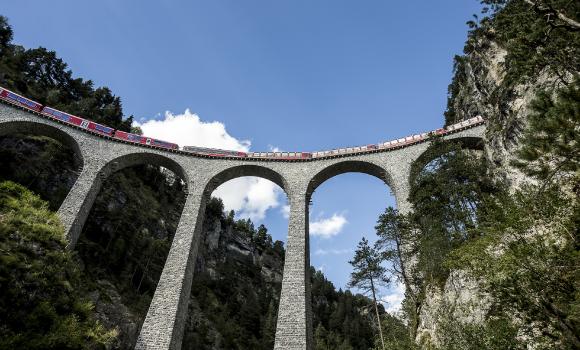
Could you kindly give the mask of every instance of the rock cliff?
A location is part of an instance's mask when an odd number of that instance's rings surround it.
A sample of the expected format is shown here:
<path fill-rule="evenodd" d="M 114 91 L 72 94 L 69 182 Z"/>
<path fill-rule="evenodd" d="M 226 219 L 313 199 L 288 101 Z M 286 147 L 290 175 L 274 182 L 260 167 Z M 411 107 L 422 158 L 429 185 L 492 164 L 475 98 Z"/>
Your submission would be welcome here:
<path fill-rule="evenodd" d="M 479 115 L 487 119 L 487 132 L 484 145 L 484 155 L 490 162 L 489 173 L 505 180 L 510 188 L 517 188 L 525 183 L 534 181 L 512 166 L 519 146 L 519 139 L 527 125 L 527 119 L 532 110 L 532 102 L 540 91 L 554 91 L 572 81 L 579 68 L 573 56 L 564 58 L 569 66 L 558 66 L 558 61 L 550 62 L 549 52 L 541 52 L 560 36 L 566 37 L 568 33 L 550 33 L 550 29 L 538 34 L 545 37 L 534 46 L 531 32 L 519 33 L 509 26 L 516 26 L 514 16 L 521 16 L 524 12 L 536 26 L 547 25 L 541 23 L 543 17 L 538 17 L 526 3 L 512 0 L 499 14 L 482 21 L 481 26 L 471 30 L 462 55 L 455 57 L 454 74 L 448 93 L 448 104 L 445 116 L 447 125 Z M 478 287 L 478 282 L 461 271 L 452 271 L 444 284 L 426 286 L 423 298 L 418 309 L 418 324 L 415 341 L 426 347 L 438 344 L 438 337 L 443 319 L 451 319 L 455 322 L 481 323 L 489 308 L 490 302 Z M 563 46 L 570 45 L 570 52 L 577 50 L 569 39 Z M 518 64 L 526 67 L 520 71 L 515 70 Z M 529 48 L 519 42 L 525 40 Z M 505 24 L 508 20 L 514 23 Z"/>

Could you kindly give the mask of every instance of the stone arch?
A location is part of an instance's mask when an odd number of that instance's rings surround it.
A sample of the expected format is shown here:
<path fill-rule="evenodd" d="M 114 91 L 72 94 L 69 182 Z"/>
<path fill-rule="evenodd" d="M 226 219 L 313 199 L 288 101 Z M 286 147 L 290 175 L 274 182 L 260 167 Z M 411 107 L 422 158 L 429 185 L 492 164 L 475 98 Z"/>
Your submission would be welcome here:
<path fill-rule="evenodd" d="M 432 160 L 444 152 L 443 151 L 442 147 L 451 143 L 459 144 L 461 148 L 475 150 L 484 150 L 484 141 L 482 137 L 472 136 L 450 135 L 450 137 L 443 139 L 439 145 L 432 146 L 432 144 L 416 158 L 412 163 L 408 180 L 410 186 L 421 170 Z"/>
<path fill-rule="evenodd" d="M 137 152 L 135 153 L 129 153 L 110 160 L 107 164 L 104 165 L 100 171 L 100 175 L 103 180 L 115 172 L 130 167 L 138 165 L 154 165 L 163 167 L 169 169 L 183 180 L 188 185 L 190 180 L 184 167 L 176 161 L 164 155 L 151 152 Z"/>
<path fill-rule="evenodd" d="M 137 165 L 147 164 L 161 166 L 171 170 L 185 182 L 186 197 L 191 188 L 190 180 L 185 170 L 179 163 L 172 159 L 160 154 L 152 152 L 138 152 L 134 153 L 130 153 L 114 158 L 98 169 L 89 168 L 81 174 L 75 185 L 61 206 L 59 210 L 66 231 L 70 249 L 74 247 L 84 227 L 85 223 L 104 182 L 112 174 L 122 169 Z"/>
<path fill-rule="evenodd" d="M 75 164 L 80 170 L 84 165 L 84 155 L 80 146 L 76 139 L 71 135 L 60 128 L 49 124 L 32 121 L 16 120 L 12 121 L 8 121 L 0 122 L 0 136 L 7 136 L 13 134 L 18 134 L 18 133 L 49 137 L 59 142 L 72 149 L 75 155 Z"/>
<path fill-rule="evenodd" d="M 367 161 L 349 160 L 338 162 L 324 168 L 312 177 L 308 183 L 307 194 L 307 200 L 310 200 L 313 193 L 321 184 L 333 177 L 346 173 L 364 173 L 375 177 L 384 182 L 387 186 L 391 187 L 391 183 L 392 183 L 390 174 L 382 167 L 376 164 Z"/>
<path fill-rule="evenodd" d="M 102 269 L 112 276 L 111 282 L 117 288 L 123 286 L 139 294 L 156 295 L 156 288 L 162 283 L 161 276 L 166 273 L 166 267 L 170 269 L 176 264 L 170 262 L 171 251 L 186 246 L 188 251 L 192 248 L 183 242 L 183 236 L 193 231 L 190 219 L 193 215 L 192 200 L 195 196 L 191 193 L 193 181 L 179 160 L 157 151 L 137 150 L 116 156 L 99 167 L 89 168 L 93 176 L 86 179 L 93 181 L 77 216 L 78 226 L 70 239 L 74 244 L 78 239 L 77 251 L 87 268 Z M 106 185 L 106 181 L 114 179 L 114 174 L 135 166 L 145 165 L 165 168 L 171 171 L 185 183 L 185 188 L 176 183 L 176 191 L 168 192 L 157 191 L 162 181 L 153 181 L 151 185 L 142 179 L 153 179 L 152 177 L 142 176 L 141 167 L 134 171 L 138 176 L 129 175 L 137 184 L 144 183 L 142 189 L 132 181 L 121 187 L 125 191 L 139 191 L 136 197 L 126 196 L 123 202 L 115 202 L 115 197 L 106 197 L 105 186 L 117 193 L 119 188 L 113 182 Z M 155 213 L 157 220 L 164 219 L 161 225 L 148 226 L 152 221 L 147 218 L 147 211 Z M 121 333 L 120 339 L 122 347 L 128 347 L 127 336 Z M 135 313 L 144 319 L 146 310 L 153 304 L 145 305 L 145 309 Z M 122 218 L 109 217 L 109 213 L 119 212 Z M 171 201 L 171 206 L 162 206 L 161 198 L 166 202 Z M 156 203 L 151 208 L 144 208 L 145 203 Z M 99 221 L 99 207 L 105 215 Z M 157 198 L 157 203 L 147 200 L 152 197 Z M 102 195 L 104 200 L 98 205 L 98 198 Z M 114 203 L 112 212 L 107 208 Z M 138 328 L 142 326 L 139 321 L 135 323 Z M 182 259 L 187 261 L 186 253 Z M 127 258 L 132 251 L 132 258 Z M 151 229 L 145 233 L 144 228 Z M 156 216 L 163 211 L 162 216 Z M 130 213 L 136 213 L 133 217 Z"/>
<path fill-rule="evenodd" d="M 269 168 L 263 166 L 252 164 L 247 164 L 243 165 L 238 165 L 226 169 L 213 176 L 208 182 L 203 193 L 207 197 L 218 187 L 228 181 L 237 178 L 250 176 L 263 178 L 271 181 L 283 189 L 288 194 L 288 187 L 286 179 L 279 173 Z"/>

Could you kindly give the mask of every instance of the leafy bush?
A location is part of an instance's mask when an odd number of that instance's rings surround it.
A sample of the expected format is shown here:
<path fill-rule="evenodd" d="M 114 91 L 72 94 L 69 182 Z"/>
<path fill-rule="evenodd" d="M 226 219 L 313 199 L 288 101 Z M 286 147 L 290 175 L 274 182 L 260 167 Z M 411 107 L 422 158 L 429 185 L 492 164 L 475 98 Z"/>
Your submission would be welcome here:
<path fill-rule="evenodd" d="M 117 333 L 113 330 L 107 330 L 91 318 L 93 307 L 91 302 L 82 298 L 83 283 L 74 254 L 67 250 L 62 228 L 55 213 L 48 210 L 48 204 L 23 187 L 11 182 L 1 182 L 0 187 L 0 348 L 29 349 L 87 349 L 103 347 L 113 339 Z"/>

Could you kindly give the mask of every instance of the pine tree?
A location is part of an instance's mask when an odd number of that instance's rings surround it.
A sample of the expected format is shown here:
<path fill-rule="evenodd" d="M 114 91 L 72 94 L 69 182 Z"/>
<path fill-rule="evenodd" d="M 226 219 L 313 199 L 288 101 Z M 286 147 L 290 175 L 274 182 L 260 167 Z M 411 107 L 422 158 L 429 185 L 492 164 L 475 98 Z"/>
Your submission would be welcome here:
<path fill-rule="evenodd" d="M 518 154 L 520 160 L 515 162 L 515 165 L 521 168 L 528 174 L 542 180 L 563 174 L 573 174 L 580 169 L 580 78 L 577 78 L 573 83 L 553 94 L 544 91 L 539 93 L 537 97 L 532 103 L 533 112 L 529 116 L 529 125 L 522 139 L 522 146 Z"/>
<path fill-rule="evenodd" d="M 367 239 L 363 237 L 359 243 L 353 259 L 349 263 L 353 266 L 354 270 L 351 274 L 349 283 L 349 287 L 356 287 L 367 293 L 371 293 L 372 295 L 379 333 L 383 350 L 385 350 L 385 346 L 379 313 L 376 296 L 376 287 L 380 285 L 387 285 L 390 281 L 388 277 L 386 268 L 381 265 L 382 257 L 377 247 L 371 247 Z"/>

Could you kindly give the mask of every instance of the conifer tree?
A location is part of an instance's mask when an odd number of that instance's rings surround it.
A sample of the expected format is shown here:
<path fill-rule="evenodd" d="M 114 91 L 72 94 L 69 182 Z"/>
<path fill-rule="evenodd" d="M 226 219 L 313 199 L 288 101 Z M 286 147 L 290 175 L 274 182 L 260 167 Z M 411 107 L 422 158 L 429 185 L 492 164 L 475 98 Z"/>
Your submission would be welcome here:
<path fill-rule="evenodd" d="M 380 285 L 387 285 L 390 281 L 388 277 L 386 268 L 381 265 L 382 257 L 379 251 L 376 247 L 371 247 L 367 239 L 363 237 L 359 243 L 353 259 L 349 263 L 353 266 L 354 270 L 351 274 L 349 283 L 349 287 L 356 287 L 367 293 L 371 293 L 372 295 L 379 333 L 383 350 L 385 350 L 385 346 L 377 302 L 376 295 L 376 288 Z"/>
<path fill-rule="evenodd" d="M 580 168 L 580 79 L 576 79 L 574 83 L 560 90 L 555 95 L 544 91 L 539 93 L 537 97 L 532 103 L 533 112 L 529 116 L 529 126 L 522 138 L 522 146 L 518 155 L 520 159 L 514 164 L 523 169 L 526 173 L 539 179 L 548 179 L 561 174 L 575 174 Z"/>

